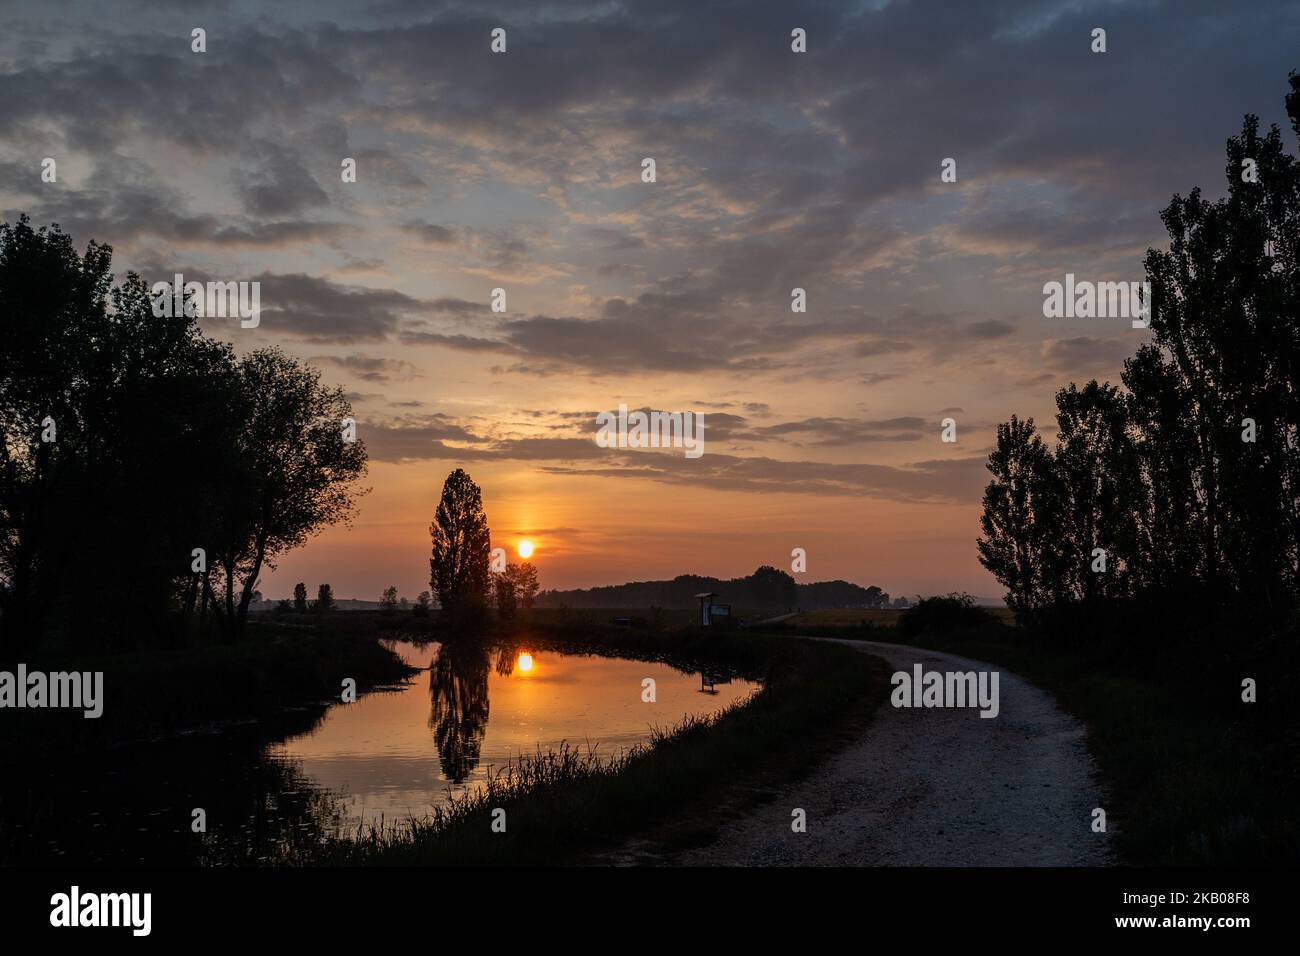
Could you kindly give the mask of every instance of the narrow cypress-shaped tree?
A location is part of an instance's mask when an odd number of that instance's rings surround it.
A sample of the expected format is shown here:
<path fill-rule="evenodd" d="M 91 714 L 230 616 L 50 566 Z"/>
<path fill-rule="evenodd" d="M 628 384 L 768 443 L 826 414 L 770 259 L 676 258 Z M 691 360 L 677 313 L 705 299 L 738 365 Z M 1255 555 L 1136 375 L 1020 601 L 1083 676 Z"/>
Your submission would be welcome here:
<path fill-rule="evenodd" d="M 489 582 L 490 534 L 482 502 L 481 490 L 463 469 L 456 469 L 446 479 L 434 521 L 430 528 L 432 539 L 431 584 L 445 615 L 458 619 L 486 608 Z"/>

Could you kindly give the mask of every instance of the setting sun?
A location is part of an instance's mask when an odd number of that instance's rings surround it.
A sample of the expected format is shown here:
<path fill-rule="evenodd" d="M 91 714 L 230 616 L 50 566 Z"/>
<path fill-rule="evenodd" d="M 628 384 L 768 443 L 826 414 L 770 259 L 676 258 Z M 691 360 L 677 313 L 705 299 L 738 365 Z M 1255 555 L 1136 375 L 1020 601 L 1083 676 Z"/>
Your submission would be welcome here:
<path fill-rule="evenodd" d="M 532 655 L 528 653 L 521 653 L 517 660 L 516 667 L 520 672 L 527 673 L 533 669 L 534 664 Z"/>
<path fill-rule="evenodd" d="M 524 559 L 528 559 L 532 556 L 534 549 L 533 541 L 523 540 L 518 544 L 517 549 L 519 556 Z"/>

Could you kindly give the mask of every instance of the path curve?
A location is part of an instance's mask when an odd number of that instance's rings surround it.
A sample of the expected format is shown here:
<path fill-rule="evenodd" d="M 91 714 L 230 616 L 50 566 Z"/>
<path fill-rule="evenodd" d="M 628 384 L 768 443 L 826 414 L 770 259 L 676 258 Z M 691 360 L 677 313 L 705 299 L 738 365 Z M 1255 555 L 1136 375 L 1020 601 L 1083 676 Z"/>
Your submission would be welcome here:
<path fill-rule="evenodd" d="M 894 670 L 909 670 L 919 661 L 927 671 L 998 670 L 1000 713 L 995 719 L 981 718 L 977 709 L 905 709 L 883 702 L 860 738 L 835 754 L 821 770 L 775 794 L 774 799 L 722 827 L 716 842 L 681 854 L 672 862 L 689 865 L 1103 866 L 1114 863 L 1108 834 L 1092 833 L 1092 808 L 1105 806 L 1081 723 L 1061 710 L 1049 694 L 999 666 L 906 645 L 826 638 L 885 659 Z M 807 833 L 791 832 L 791 810 L 797 807 L 807 811 Z"/>

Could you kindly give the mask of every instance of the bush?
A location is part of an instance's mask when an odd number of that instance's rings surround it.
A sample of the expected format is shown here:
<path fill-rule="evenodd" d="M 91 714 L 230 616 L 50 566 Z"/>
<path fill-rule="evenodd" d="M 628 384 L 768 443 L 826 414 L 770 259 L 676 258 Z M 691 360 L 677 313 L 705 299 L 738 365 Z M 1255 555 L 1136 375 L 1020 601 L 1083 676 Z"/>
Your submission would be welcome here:
<path fill-rule="evenodd" d="M 913 637 L 923 633 L 945 633 L 964 628 L 976 628 L 996 621 L 995 617 L 983 608 L 976 606 L 974 599 L 970 594 L 953 594 L 924 598 L 900 615 L 896 626 L 904 636 Z"/>

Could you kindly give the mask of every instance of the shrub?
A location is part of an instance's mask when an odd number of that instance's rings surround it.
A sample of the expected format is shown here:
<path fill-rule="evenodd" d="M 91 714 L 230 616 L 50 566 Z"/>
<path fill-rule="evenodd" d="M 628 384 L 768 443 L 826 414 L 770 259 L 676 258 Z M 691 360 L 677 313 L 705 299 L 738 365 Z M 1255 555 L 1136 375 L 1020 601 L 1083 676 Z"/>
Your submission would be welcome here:
<path fill-rule="evenodd" d="M 913 637 L 923 633 L 945 633 L 964 628 L 976 628 L 996 621 L 995 617 L 983 608 L 976 606 L 974 598 L 968 594 L 954 594 L 935 596 L 922 599 L 918 603 L 901 614 L 896 625 L 902 635 Z"/>

